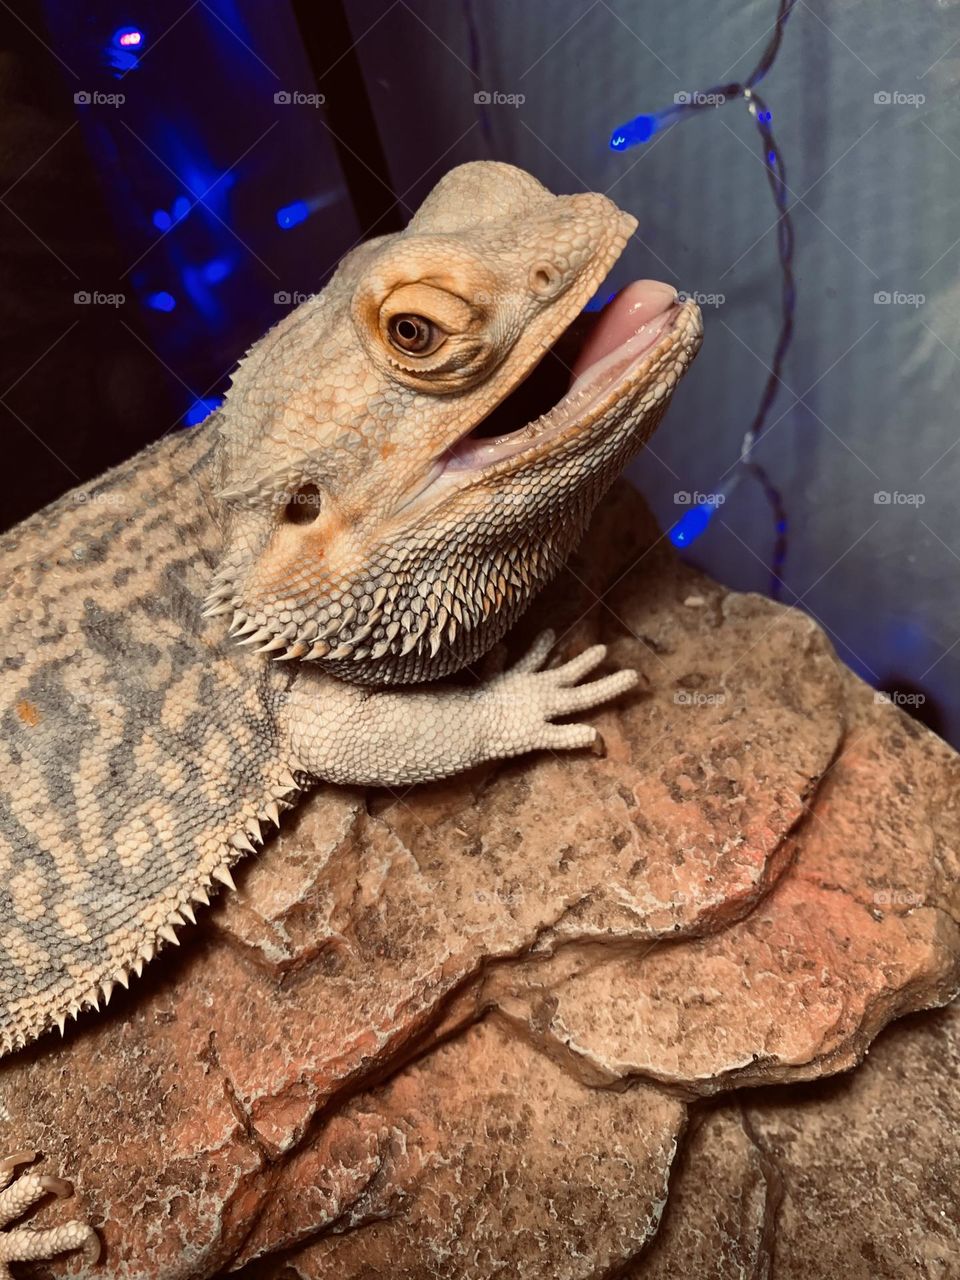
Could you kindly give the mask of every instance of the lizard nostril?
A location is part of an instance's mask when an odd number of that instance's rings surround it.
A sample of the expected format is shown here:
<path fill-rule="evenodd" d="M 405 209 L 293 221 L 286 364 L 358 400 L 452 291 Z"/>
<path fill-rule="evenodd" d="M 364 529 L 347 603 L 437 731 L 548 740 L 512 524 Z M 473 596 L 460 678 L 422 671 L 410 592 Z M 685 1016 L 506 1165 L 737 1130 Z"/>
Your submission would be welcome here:
<path fill-rule="evenodd" d="M 561 272 L 554 263 L 547 261 L 541 261 L 534 264 L 529 273 L 529 284 L 532 291 L 541 298 L 548 299 L 556 295 L 561 289 L 563 282 L 563 277 Z"/>
<path fill-rule="evenodd" d="M 284 510 L 284 517 L 287 522 L 297 524 L 305 524 L 313 522 L 320 513 L 321 500 L 319 490 L 315 484 L 307 484 L 294 491 Z"/>

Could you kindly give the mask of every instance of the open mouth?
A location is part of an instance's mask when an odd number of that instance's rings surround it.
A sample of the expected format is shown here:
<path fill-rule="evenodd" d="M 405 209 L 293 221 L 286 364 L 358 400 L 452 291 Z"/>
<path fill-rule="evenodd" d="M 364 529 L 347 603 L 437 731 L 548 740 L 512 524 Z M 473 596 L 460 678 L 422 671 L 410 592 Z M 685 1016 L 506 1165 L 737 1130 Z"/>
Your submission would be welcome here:
<path fill-rule="evenodd" d="M 477 470 L 516 454 L 547 435 L 554 435 L 588 417 L 593 406 L 619 382 L 633 373 L 672 330 L 684 309 L 671 285 L 645 280 L 630 284 L 606 304 L 600 312 L 578 316 L 531 371 L 503 401 L 467 435 L 451 446 L 443 456 L 444 471 Z"/>

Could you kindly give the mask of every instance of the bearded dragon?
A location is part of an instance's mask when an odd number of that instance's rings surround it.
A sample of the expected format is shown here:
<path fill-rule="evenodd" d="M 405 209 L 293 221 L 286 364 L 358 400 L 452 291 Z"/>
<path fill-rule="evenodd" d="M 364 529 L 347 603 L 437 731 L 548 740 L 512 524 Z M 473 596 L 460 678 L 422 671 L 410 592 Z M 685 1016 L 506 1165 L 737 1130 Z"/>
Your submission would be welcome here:
<path fill-rule="evenodd" d="M 0 540 L 2 658 L 0 673 L 0 1054 L 8 1054 L 109 999 L 115 983 L 127 984 L 219 886 L 233 887 L 231 869 L 311 784 L 406 786 L 533 750 L 586 748 L 597 736 L 591 725 L 553 722 L 629 691 L 638 677 L 628 669 L 580 684 L 605 658 L 603 645 L 547 668 L 553 637 L 545 633 L 517 664 L 483 683 L 442 679 L 471 668 L 506 632 L 576 545 L 598 500 L 652 432 L 700 344 L 700 312 L 665 285 L 640 281 L 617 295 L 565 363 L 559 355 L 577 336 L 575 322 L 627 244 L 637 221 L 600 194 L 553 195 L 525 171 L 480 161 L 448 172 L 402 232 L 366 242 L 346 255 L 328 286 L 273 327 L 240 362 L 221 411 L 200 427 L 163 439 L 92 484 L 67 494 Z M 0 1277 L 9 1262 L 98 1246 L 94 1230 L 78 1221 L 47 1230 L 11 1226 L 47 1192 L 69 1193 L 68 1183 L 16 1169 L 33 1155 L 17 1151 L 0 1168 Z"/>

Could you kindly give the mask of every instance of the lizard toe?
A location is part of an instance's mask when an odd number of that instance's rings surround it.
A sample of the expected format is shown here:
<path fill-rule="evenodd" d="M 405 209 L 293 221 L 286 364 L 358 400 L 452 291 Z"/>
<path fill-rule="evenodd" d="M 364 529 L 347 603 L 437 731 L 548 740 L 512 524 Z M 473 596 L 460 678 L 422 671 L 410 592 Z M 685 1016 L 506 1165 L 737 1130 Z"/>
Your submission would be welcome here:
<path fill-rule="evenodd" d="M 61 1253 L 82 1248 L 87 1262 L 92 1265 L 99 1259 L 101 1241 L 93 1228 L 81 1222 L 73 1221 L 48 1228 L 9 1227 L 10 1223 L 21 1217 L 46 1195 L 68 1196 L 72 1194 L 72 1185 L 64 1179 L 28 1172 L 13 1178 L 14 1169 L 36 1157 L 34 1152 L 16 1152 L 0 1162 L 0 1176 L 5 1178 L 6 1184 L 0 1192 L 0 1280 L 9 1273 L 6 1263 L 50 1259 Z"/>

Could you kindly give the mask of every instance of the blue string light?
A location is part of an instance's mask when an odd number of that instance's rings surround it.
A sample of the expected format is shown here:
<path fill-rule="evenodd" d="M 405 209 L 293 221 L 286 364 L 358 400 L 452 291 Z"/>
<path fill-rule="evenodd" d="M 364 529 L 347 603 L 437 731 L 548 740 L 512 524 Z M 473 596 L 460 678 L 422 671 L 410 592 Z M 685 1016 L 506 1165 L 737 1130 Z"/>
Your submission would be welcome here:
<path fill-rule="evenodd" d="M 740 477 L 740 472 L 734 472 L 717 493 L 695 505 L 675 522 L 667 532 L 672 545 L 684 550 L 704 534 L 710 522 L 737 487 Z"/>
<path fill-rule="evenodd" d="M 144 38 L 143 32 L 136 28 L 119 28 L 114 37 L 114 43 L 121 48 L 138 48 L 142 46 Z"/>
<path fill-rule="evenodd" d="M 307 201 L 299 200 L 278 209 L 276 213 L 276 219 L 278 226 L 282 229 L 287 230 L 298 225 L 306 220 L 310 215 L 311 210 Z"/>
<path fill-rule="evenodd" d="M 152 309 L 162 312 L 172 312 L 176 306 L 176 300 L 173 295 L 166 291 L 158 291 L 147 296 L 146 301 L 146 305 Z"/>
<path fill-rule="evenodd" d="M 142 29 L 132 26 L 122 26 L 114 31 L 105 50 L 106 61 L 115 71 L 118 77 L 137 67 L 146 42 L 146 36 Z"/>
<path fill-rule="evenodd" d="M 717 509 L 716 504 L 703 502 L 693 507 L 671 526 L 668 535 L 672 544 L 679 548 L 685 548 L 698 539 L 705 531 Z"/>
<path fill-rule="evenodd" d="M 738 99 L 744 101 L 757 127 L 766 162 L 767 176 L 778 213 L 777 246 L 781 277 L 781 317 L 779 333 L 768 376 L 755 415 L 743 439 L 737 466 L 757 478 L 773 513 L 776 538 L 770 564 L 770 594 L 777 599 L 782 586 L 782 570 L 787 550 L 788 520 L 782 496 L 752 454 L 781 382 L 781 368 L 792 338 L 796 296 L 793 270 L 794 230 L 788 207 L 784 162 L 771 130 L 772 113 L 755 89 L 774 64 L 781 45 L 785 24 L 797 0 L 779 0 L 774 30 L 756 66 L 745 81 L 718 85 L 700 93 L 678 95 L 678 101 L 656 114 L 640 115 L 615 129 L 609 143 L 611 150 L 621 151 L 646 142 L 666 124 Z M 687 548 L 704 534 L 721 503 L 715 499 L 690 508 L 670 529 L 668 535 L 674 546 Z M 725 496 L 737 485 L 738 473 L 719 492 Z"/>
<path fill-rule="evenodd" d="M 647 142 L 662 126 L 662 120 L 660 116 L 647 114 L 638 116 L 618 127 L 611 136 L 609 146 L 611 150 L 622 151 L 634 146 Z"/>
<path fill-rule="evenodd" d="M 677 102 L 655 114 L 641 114 L 616 128 L 610 138 L 609 145 L 610 149 L 616 151 L 626 150 L 633 146 L 645 143 L 667 125 L 680 118 L 684 113 L 685 101 L 688 95 L 678 95 L 683 101 Z"/>
<path fill-rule="evenodd" d="M 203 281 L 208 284 L 218 283 L 226 279 L 232 271 L 232 263 L 225 258 L 217 258 L 209 261 L 200 269 Z"/>
<path fill-rule="evenodd" d="M 277 209 L 275 216 L 277 224 L 282 230 L 288 230 L 302 223 L 316 212 L 327 208 L 336 202 L 341 197 L 341 193 L 338 189 L 325 190 L 307 198 L 294 201 Z"/>

